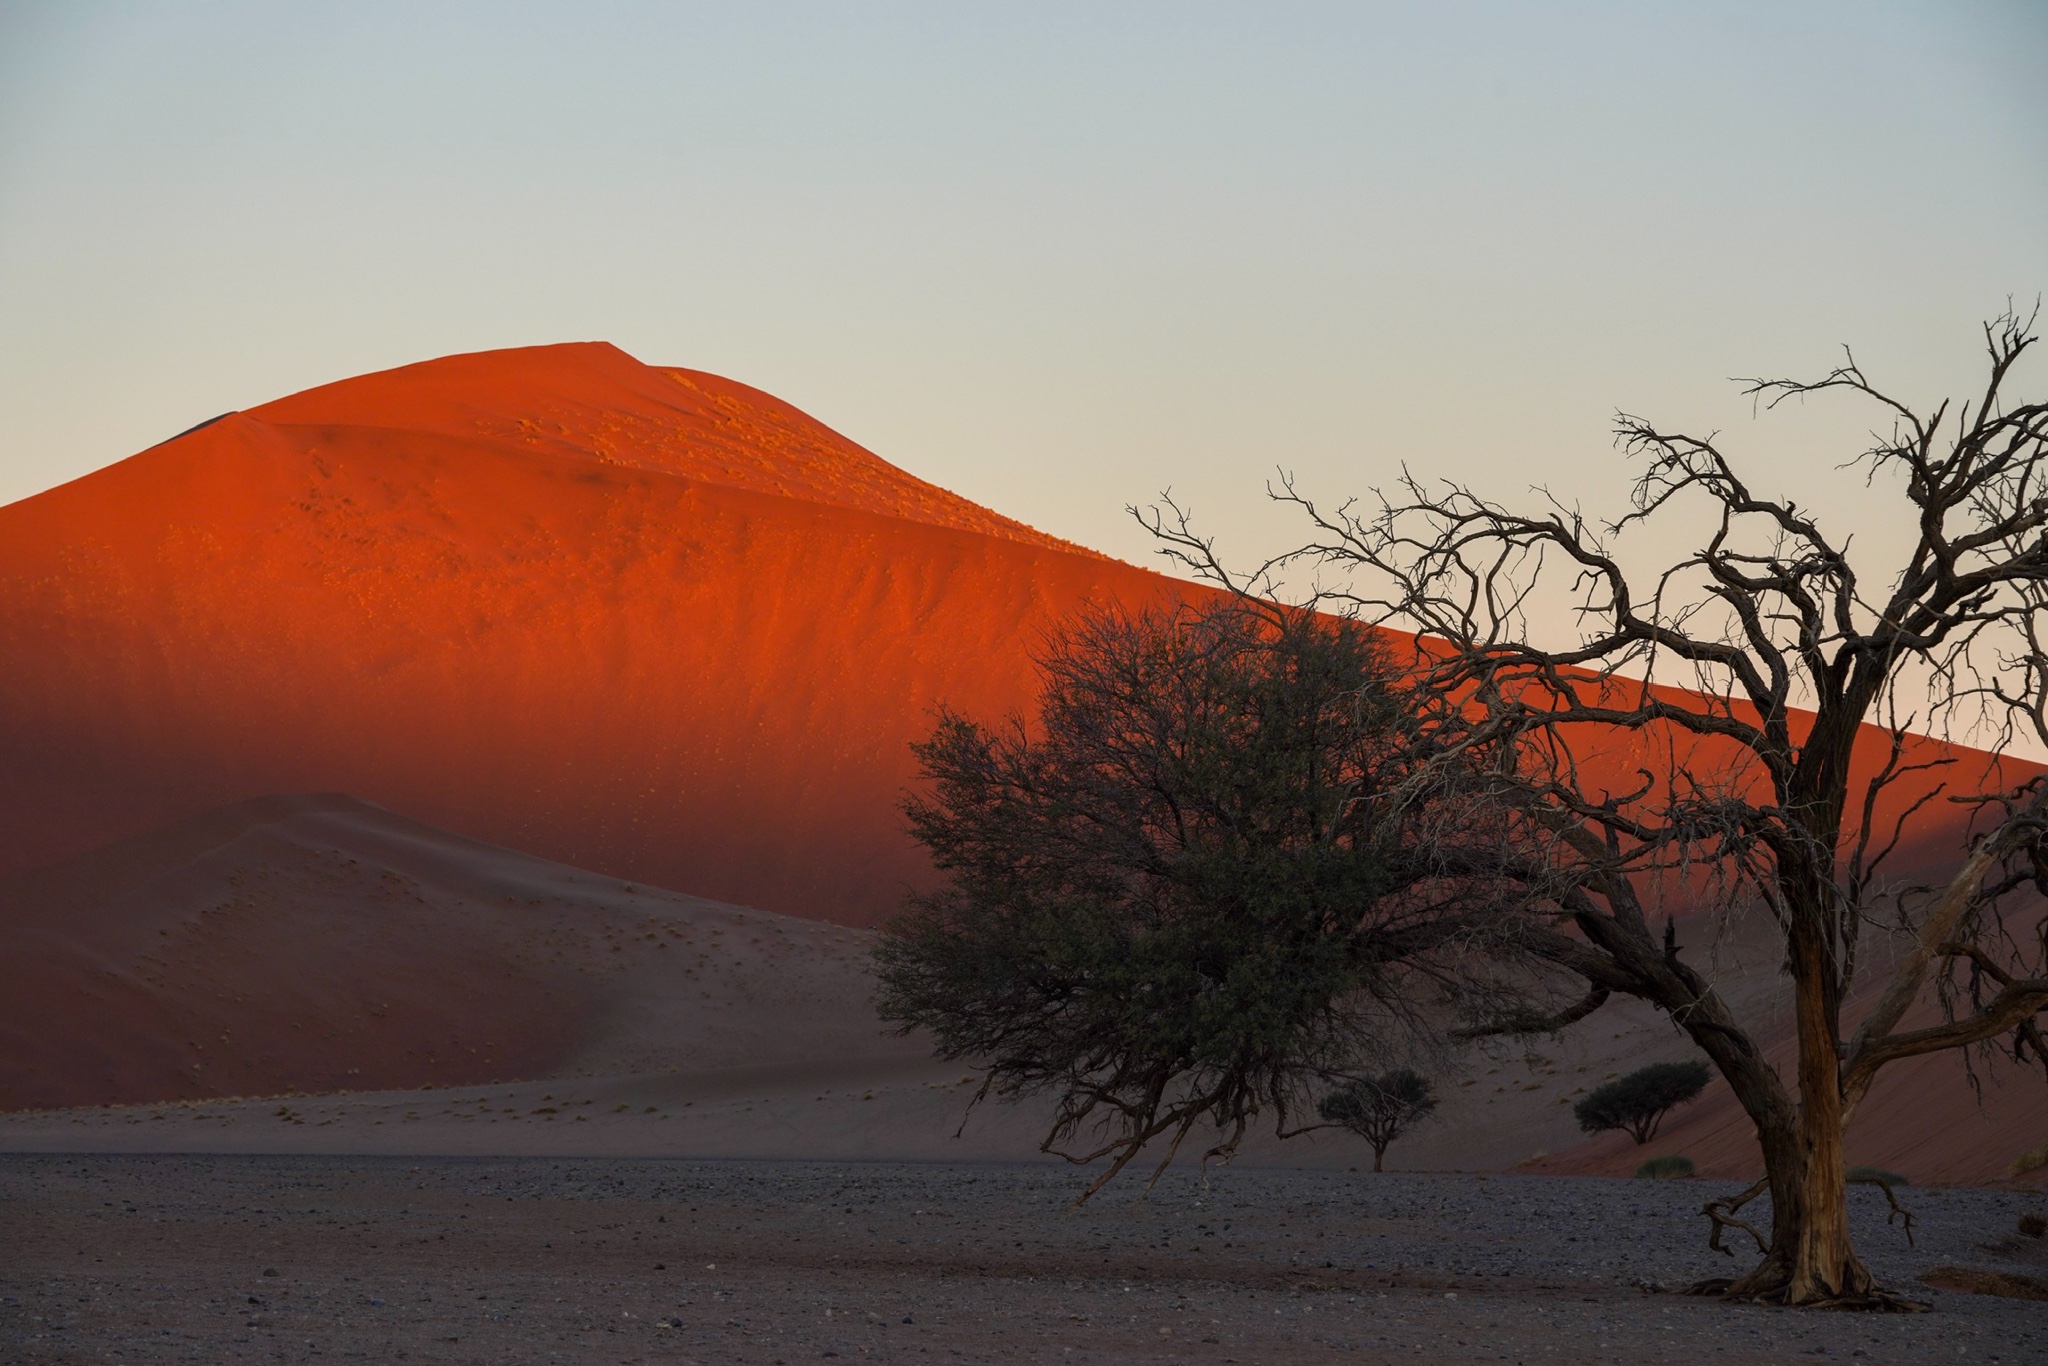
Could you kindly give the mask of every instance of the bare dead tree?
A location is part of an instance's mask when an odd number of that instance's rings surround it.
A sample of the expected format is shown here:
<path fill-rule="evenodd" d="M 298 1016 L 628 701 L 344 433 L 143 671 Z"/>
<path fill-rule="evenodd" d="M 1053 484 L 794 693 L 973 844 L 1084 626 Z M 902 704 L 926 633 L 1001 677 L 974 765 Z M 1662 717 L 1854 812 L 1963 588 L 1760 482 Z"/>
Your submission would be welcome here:
<path fill-rule="evenodd" d="M 1604 527 L 1545 494 L 1529 513 L 1488 501 L 1466 488 L 1405 477 L 1395 491 L 1326 511 L 1285 479 L 1272 493 L 1307 516 L 1315 539 L 1291 556 L 1348 585 L 1335 598 L 1355 616 L 1417 633 L 1418 691 L 1448 754 L 1483 755 L 1528 879 L 1531 954 L 1579 983 L 1576 1003 L 1478 1021 L 1475 1032 L 1556 1030 L 1621 993 L 1662 1007 L 1719 1069 L 1756 1125 L 1773 1209 L 1762 1261 L 1728 1288 L 1733 1295 L 1798 1305 L 1884 1302 L 1849 1239 L 1843 1129 L 1885 1065 L 1935 1051 L 1996 1049 L 2048 1066 L 2038 1015 L 2048 1004 L 2048 951 L 2038 898 L 2048 887 L 2048 792 L 2037 767 L 1998 757 L 2017 735 L 2048 745 L 2044 593 L 2048 593 L 2048 404 L 2010 399 L 2011 372 L 2035 341 L 2034 320 L 2008 313 L 1985 327 L 1989 378 L 1974 399 L 1918 411 L 1874 386 L 1851 356 L 1817 381 L 1745 381 L 1759 407 L 1839 392 L 1876 405 L 1886 429 L 1848 468 L 1898 498 L 1914 529 L 1903 560 L 1875 573 L 1819 512 L 1755 489 L 1716 443 L 1621 414 L 1616 444 L 1638 463 L 1629 513 Z M 1782 936 L 1797 1038 L 1796 1088 L 1769 1066 L 1757 1039 L 1652 917 L 1662 901 L 1767 913 Z M 1176 559 L 1213 580 L 1245 591 L 1173 502 L 1143 516 Z M 1906 945 L 1850 1036 L 1843 1020 L 1872 927 L 1886 927 Z M 1534 594 L 1569 587 L 1579 639 L 1541 642 L 1530 623 Z M 1655 537 L 1657 567 L 1648 576 L 1625 570 L 1617 546 Z M 1924 886 L 1893 875 L 1900 849 L 1936 871 Z M 1926 735 L 1974 738 L 1991 756 L 1925 739 Z M 1954 837 L 1945 852 L 1925 847 L 1943 829 Z"/>

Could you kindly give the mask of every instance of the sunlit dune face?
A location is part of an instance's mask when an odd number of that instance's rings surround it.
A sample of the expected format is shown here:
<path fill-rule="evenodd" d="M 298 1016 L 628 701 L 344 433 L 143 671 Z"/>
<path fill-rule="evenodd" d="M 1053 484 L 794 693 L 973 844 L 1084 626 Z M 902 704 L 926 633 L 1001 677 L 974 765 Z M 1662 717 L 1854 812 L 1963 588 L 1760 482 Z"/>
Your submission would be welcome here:
<path fill-rule="evenodd" d="M 345 791 L 437 825 L 575 865 L 742 904 L 854 924 L 878 923 L 931 871 L 902 828 L 898 801 L 917 776 L 909 748 L 940 703 L 988 719 L 1030 706 L 1041 636 L 1087 602 L 1137 603 L 1198 590 L 1057 541 L 909 476 L 775 398 L 703 373 L 646 366 L 608 344 L 588 343 L 456 356 L 332 384 L 224 418 L 0 514 L 0 754 L 11 780 L 0 794 L 0 869 L 33 867 L 227 802 L 278 792 Z M 1620 793 L 1671 762 L 1669 736 L 1589 739 L 1589 765 Z"/>
<path fill-rule="evenodd" d="M 651 368 L 596 343 L 457 357 L 327 386 L 220 421 L 0 513 L 0 646 L 11 685 L 0 699 L 0 749 L 19 778 L 1 798 L 0 858 L 32 867 L 214 805 L 268 792 L 347 791 L 454 830 L 605 872 L 747 904 L 857 924 L 882 919 L 928 868 L 901 828 L 898 797 L 915 776 L 908 746 L 940 702 L 992 717 L 1028 704 L 1039 634 L 1082 603 L 1176 592 L 1166 580 L 1050 539 L 908 476 L 773 398 L 708 375 Z"/>
<path fill-rule="evenodd" d="M 544 453 L 863 511 L 1096 557 L 1094 552 L 1036 531 L 909 475 L 784 402 L 740 383 L 688 369 L 646 366 L 607 343 L 583 343 L 466 355 L 338 382 L 267 404 L 249 414 L 271 425 L 376 428 L 486 442 L 503 450 Z"/>

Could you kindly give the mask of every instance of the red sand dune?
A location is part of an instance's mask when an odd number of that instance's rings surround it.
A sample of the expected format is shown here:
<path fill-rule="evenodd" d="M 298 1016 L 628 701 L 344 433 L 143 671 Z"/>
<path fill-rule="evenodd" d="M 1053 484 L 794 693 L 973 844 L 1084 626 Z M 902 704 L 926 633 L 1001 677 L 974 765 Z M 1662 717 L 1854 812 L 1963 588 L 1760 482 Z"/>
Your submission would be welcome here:
<path fill-rule="evenodd" d="M 709 374 L 650 367 L 594 342 L 456 356 L 344 381 L 221 418 L 94 474 L 0 510 L 0 758 L 0 871 L 35 867 L 233 801 L 273 792 L 345 791 L 452 830 L 594 870 L 769 909 L 862 925 L 881 920 L 929 870 L 902 830 L 896 800 L 915 774 L 908 748 L 939 701 L 990 718 L 1028 704 L 1038 635 L 1084 602 L 1200 591 L 1047 537 L 907 475 L 774 398 Z M 1616 788 L 1665 758 L 1638 736 L 1615 752 Z"/>
<path fill-rule="evenodd" d="M 570 1067 L 613 997 L 524 960 L 480 925 L 498 916 L 540 934 L 494 898 L 382 902 L 350 834 L 271 846 L 301 813 L 203 814 L 271 792 L 347 792 L 463 835 L 607 875 L 813 918 L 874 924 L 930 869 L 902 829 L 896 801 L 915 773 L 908 747 L 939 702 L 991 718 L 1029 704 L 1039 634 L 1086 601 L 1139 601 L 1200 591 L 1040 534 L 911 477 L 771 397 L 712 375 L 646 366 L 602 343 L 455 356 L 327 386 L 220 419 L 0 514 L 0 873 L 80 862 L 0 883 L 0 917 L 13 929 L 8 989 L 22 1008 L 0 1024 L 0 1046 L 35 1069 L 10 1081 L 0 1106 L 258 1089 L 480 1080 Z M 224 847 L 265 849 L 270 913 L 251 919 L 241 886 L 220 890 L 209 829 L 244 822 Z M 1617 791 L 1667 758 L 1640 736 L 1611 755 Z M 1909 1112 L 1918 1085 L 1880 1088 L 1860 1125 L 1878 1125 L 1898 1090 L 1901 1135 L 1934 1122 Z M 1953 832 L 1935 831 L 1910 854 L 1922 866 L 1953 858 Z"/>
<path fill-rule="evenodd" d="M 927 870 L 902 830 L 896 799 L 915 773 L 907 747 L 940 701 L 990 716 L 1024 705 L 1033 687 L 1028 657 L 1042 629 L 1085 601 L 1179 592 L 1168 580 L 1043 536 L 912 478 L 772 398 L 707 374 L 651 368 L 602 343 L 453 357 L 342 382 L 224 418 L 72 483 L 0 510 L 0 756 L 12 780 L 0 798 L 0 869 L 33 867 L 230 802 L 269 792 L 345 791 L 455 831 L 596 870 L 765 908 L 862 925 L 885 917 Z"/>

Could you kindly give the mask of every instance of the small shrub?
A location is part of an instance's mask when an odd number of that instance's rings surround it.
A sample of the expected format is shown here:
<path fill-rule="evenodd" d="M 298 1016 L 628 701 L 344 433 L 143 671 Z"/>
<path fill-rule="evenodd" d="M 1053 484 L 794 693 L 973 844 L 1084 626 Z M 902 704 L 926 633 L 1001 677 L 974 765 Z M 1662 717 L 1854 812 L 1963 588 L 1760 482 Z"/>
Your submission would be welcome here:
<path fill-rule="evenodd" d="M 1654 1137 L 1663 1116 L 1674 1106 L 1696 1098 L 1706 1085 L 1710 1074 L 1706 1062 L 1653 1064 L 1596 1088 L 1574 1106 L 1574 1115 L 1585 1132 L 1621 1129 L 1630 1132 L 1640 1146 Z"/>
<path fill-rule="evenodd" d="M 2039 1239 L 2048 1234 L 2048 1219 L 2037 1213 L 2030 1213 L 2020 1216 L 2017 1225 L 2018 1231 L 2026 1237 Z"/>
<path fill-rule="evenodd" d="M 2048 1144 L 2044 1144 L 2019 1155 L 2008 1167 L 2006 1175 L 2010 1178 L 2016 1178 L 2048 1165 Z"/>
<path fill-rule="evenodd" d="M 1846 1174 L 1847 1181 L 1854 1183 L 1870 1183 L 1897 1186 L 1906 1186 L 1911 1183 L 1904 1176 L 1881 1168 L 1864 1165 L 1850 1168 Z"/>
<path fill-rule="evenodd" d="M 1673 1154 L 1656 1157 L 1645 1162 L 1636 1170 L 1635 1177 L 1643 1179 L 1667 1179 L 1693 1177 L 1696 1173 L 1695 1163 L 1686 1156 Z"/>

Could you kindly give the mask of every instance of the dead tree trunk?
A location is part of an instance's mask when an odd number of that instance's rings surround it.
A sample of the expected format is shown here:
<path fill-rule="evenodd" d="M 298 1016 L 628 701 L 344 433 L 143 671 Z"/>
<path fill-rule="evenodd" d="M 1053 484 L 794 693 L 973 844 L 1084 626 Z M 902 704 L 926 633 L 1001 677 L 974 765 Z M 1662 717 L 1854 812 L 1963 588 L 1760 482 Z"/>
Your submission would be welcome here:
<path fill-rule="evenodd" d="M 1853 1248 L 1848 1223 L 1839 1056 L 1832 1003 L 1824 999 L 1823 974 L 1810 962 L 1806 973 L 1795 973 L 1795 1020 L 1798 1042 L 1799 1108 L 1796 1125 L 1758 1123 L 1758 1135 L 1773 1204 L 1771 1245 L 1760 1265 L 1736 1281 L 1729 1293 L 1800 1305 L 1858 1298 L 1872 1290 L 1872 1278 Z M 1815 945 L 1794 944 L 1794 953 L 1813 954 Z"/>

